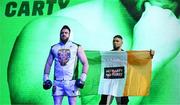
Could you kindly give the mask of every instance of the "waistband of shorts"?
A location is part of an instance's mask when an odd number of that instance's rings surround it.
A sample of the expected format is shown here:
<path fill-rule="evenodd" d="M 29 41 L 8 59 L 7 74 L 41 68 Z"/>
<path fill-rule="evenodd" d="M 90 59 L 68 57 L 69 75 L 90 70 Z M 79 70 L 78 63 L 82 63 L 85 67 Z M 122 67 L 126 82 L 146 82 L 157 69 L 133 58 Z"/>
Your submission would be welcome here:
<path fill-rule="evenodd" d="M 61 78 L 54 76 L 54 80 L 59 81 L 70 81 L 75 79 L 72 78 Z"/>
<path fill-rule="evenodd" d="M 54 79 L 54 81 L 71 81 L 75 79 L 73 79 Z"/>

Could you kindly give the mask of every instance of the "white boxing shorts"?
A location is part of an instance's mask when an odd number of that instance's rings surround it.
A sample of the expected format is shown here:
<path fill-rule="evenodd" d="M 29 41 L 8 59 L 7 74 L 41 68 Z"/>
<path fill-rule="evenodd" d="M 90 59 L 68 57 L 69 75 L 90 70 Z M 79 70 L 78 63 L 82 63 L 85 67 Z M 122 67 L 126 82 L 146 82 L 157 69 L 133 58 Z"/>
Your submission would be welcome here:
<path fill-rule="evenodd" d="M 77 80 L 54 80 L 52 91 L 52 95 L 55 96 L 76 96 L 80 95 L 79 88 L 78 89 L 75 85 L 75 81 Z"/>

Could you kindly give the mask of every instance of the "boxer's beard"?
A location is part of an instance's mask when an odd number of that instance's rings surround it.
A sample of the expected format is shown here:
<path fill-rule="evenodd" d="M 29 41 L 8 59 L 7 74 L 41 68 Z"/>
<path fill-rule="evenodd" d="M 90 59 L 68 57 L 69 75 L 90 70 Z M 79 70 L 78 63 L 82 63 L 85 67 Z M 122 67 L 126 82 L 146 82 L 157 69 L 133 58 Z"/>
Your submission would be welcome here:
<path fill-rule="evenodd" d="M 69 39 L 70 38 L 64 39 L 60 38 L 60 41 L 65 44 L 66 44 L 66 43 Z"/>
<path fill-rule="evenodd" d="M 119 50 L 120 47 L 117 47 L 113 46 L 113 50 Z"/>

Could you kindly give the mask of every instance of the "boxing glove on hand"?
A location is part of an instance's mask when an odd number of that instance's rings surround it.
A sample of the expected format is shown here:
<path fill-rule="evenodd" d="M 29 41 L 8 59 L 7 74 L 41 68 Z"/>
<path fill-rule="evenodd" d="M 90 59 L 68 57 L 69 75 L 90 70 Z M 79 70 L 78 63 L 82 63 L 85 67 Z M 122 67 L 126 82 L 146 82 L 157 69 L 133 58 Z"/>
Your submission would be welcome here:
<path fill-rule="evenodd" d="M 82 88 L 84 87 L 86 78 L 86 73 L 82 73 L 80 79 L 77 79 L 75 83 L 76 87 L 83 89 Z"/>
<path fill-rule="evenodd" d="M 82 89 L 84 86 L 85 82 L 80 79 L 77 79 L 75 83 L 75 86 Z"/>
<path fill-rule="evenodd" d="M 50 89 L 52 87 L 52 83 L 51 80 L 47 80 L 43 82 L 43 88 L 46 90 Z"/>

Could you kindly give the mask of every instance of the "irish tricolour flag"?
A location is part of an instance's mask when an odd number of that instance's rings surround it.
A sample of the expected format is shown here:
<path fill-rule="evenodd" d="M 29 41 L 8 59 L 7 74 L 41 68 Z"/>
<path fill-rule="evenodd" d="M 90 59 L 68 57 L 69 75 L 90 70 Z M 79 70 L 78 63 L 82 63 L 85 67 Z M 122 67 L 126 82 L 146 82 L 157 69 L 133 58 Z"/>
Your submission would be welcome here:
<path fill-rule="evenodd" d="M 145 96 L 149 94 L 151 75 L 152 63 L 150 53 L 149 51 L 124 51 L 120 52 L 116 51 L 101 51 L 103 52 L 97 51 L 86 51 L 86 54 L 88 59 L 89 65 L 89 69 L 87 78 L 84 89 L 81 90 L 81 96 L 94 95 L 99 94 L 103 94 L 117 96 Z"/>

